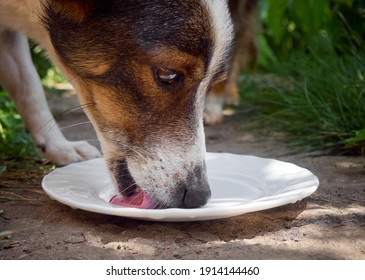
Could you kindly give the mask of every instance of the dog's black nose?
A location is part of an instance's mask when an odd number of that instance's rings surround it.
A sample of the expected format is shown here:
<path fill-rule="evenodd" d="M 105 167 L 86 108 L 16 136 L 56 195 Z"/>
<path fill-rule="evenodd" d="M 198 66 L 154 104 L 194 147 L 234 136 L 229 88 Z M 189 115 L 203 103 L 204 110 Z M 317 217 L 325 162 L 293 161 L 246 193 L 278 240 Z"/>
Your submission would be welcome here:
<path fill-rule="evenodd" d="M 204 188 L 204 190 L 197 190 L 191 189 L 186 191 L 183 202 L 183 207 L 186 208 L 197 208 L 203 206 L 207 203 L 209 198 L 210 198 L 211 194 L 209 187 L 207 188 L 209 189 Z"/>
<path fill-rule="evenodd" d="M 182 201 L 182 208 L 195 208 L 203 206 L 206 204 L 211 196 L 211 192 L 209 184 L 207 178 L 206 173 L 206 169 L 205 165 L 202 167 L 196 167 L 189 177 L 185 184 L 182 184 L 180 191 L 185 191 Z"/>

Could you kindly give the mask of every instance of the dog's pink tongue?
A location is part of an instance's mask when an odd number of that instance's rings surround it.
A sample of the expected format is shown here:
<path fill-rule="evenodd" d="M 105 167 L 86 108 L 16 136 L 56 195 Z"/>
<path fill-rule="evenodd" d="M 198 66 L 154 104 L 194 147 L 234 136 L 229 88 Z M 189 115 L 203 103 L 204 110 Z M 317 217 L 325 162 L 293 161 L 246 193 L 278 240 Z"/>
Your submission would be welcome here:
<path fill-rule="evenodd" d="M 129 197 L 124 197 L 117 195 L 113 196 L 110 200 L 109 203 L 113 204 L 114 205 L 128 207 L 144 209 L 152 209 L 156 207 L 156 205 L 152 200 L 147 194 L 140 190 L 137 190 L 135 194 Z"/>

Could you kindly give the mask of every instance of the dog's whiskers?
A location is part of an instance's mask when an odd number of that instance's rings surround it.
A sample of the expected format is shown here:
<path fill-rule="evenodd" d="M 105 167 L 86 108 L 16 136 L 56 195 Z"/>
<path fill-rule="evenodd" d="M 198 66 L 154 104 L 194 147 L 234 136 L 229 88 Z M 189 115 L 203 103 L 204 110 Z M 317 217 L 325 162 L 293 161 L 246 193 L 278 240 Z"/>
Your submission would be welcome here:
<path fill-rule="evenodd" d="M 147 154 L 148 154 L 147 150 L 141 149 L 142 151 L 140 152 L 136 149 L 140 149 L 141 148 L 134 147 L 124 144 L 122 145 L 131 151 L 135 153 L 140 157 L 146 162 L 148 162 L 148 159 L 141 153 L 143 152 Z"/>
<path fill-rule="evenodd" d="M 60 113 L 58 118 L 56 119 L 60 119 L 66 115 L 71 113 L 76 112 L 83 110 L 85 111 L 87 109 L 95 105 L 95 103 L 86 103 L 68 109 Z M 57 127 L 57 120 L 54 118 L 52 118 L 41 126 L 38 130 L 37 133 L 40 133 L 43 129 L 47 129 L 47 132 L 50 132 L 56 125 Z"/>
<path fill-rule="evenodd" d="M 138 184 L 134 183 L 132 184 L 123 190 L 121 194 L 124 195 L 122 194 L 128 191 L 128 190 L 137 186 L 137 185 Z"/>
<path fill-rule="evenodd" d="M 78 126 L 84 125 L 87 124 L 91 124 L 91 122 L 89 121 L 84 121 L 86 122 L 81 122 L 65 126 L 60 127 L 61 130 L 66 130 L 64 129 L 72 128 Z"/>
<path fill-rule="evenodd" d="M 61 111 L 61 116 L 71 113 L 77 112 L 83 110 L 87 109 L 91 107 L 95 106 L 95 103 L 91 102 L 89 103 L 81 104 L 70 108 L 62 112 Z"/>

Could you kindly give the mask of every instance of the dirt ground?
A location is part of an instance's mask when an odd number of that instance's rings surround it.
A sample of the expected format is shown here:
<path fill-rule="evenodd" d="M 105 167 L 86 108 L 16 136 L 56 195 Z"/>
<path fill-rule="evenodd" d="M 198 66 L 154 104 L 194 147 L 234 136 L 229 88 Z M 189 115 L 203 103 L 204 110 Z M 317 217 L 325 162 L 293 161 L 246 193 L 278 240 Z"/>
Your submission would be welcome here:
<path fill-rule="evenodd" d="M 0 259 L 365 259 L 365 157 L 345 157 L 310 154 L 287 155 L 288 147 L 269 138 L 262 132 L 250 133 L 240 121 L 241 116 L 227 117 L 222 127 L 210 127 L 206 129 L 208 152 L 226 152 L 274 158 L 295 163 L 310 170 L 319 177 L 320 186 L 317 192 L 300 202 L 278 208 L 220 220 L 176 223 L 150 222 L 98 214 L 72 209 L 48 198 L 41 188 L 42 172 L 33 170 L 29 165 L 13 168 L 9 166 L 7 171 L 0 177 L 0 195 L 12 198 L 8 202 L 0 202 Z M 71 126 L 86 121 L 85 116 L 78 110 L 60 116 L 62 126 L 66 127 L 63 132 L 71 139 L 87 139 L 97 144 L 90 124 Z M 65 95 L 63 106 L 56 98 L 52 104 L 59 104 L 53 110 L 60 113 L 74 106 L 75 99 L 73 95 Z"/>

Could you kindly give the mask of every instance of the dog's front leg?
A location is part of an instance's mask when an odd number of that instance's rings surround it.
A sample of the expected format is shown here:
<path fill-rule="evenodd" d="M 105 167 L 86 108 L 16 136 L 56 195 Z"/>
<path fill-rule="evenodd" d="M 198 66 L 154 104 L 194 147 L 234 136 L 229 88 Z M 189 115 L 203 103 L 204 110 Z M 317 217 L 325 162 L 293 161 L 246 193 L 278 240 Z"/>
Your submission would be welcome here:
<path fill-rule="evenodd" d="M 66 140 L 62 133 L 56 124 L 49 109 L 45 98 L 43 89 L 31 58 L 28 42 L 26 37 L 15 32 L 0 30 L 0 81 L 4 87 L 10 94 L 16 105 L 18 111 L 22 117 L 28 130 L 29 130 L 38 149 L 46 158 L 57 164 L 67 164 L 73 162 L 96 157 L 100 155 L 99 151 L 94 147 L 83 141 L 73 142 Z"/>

